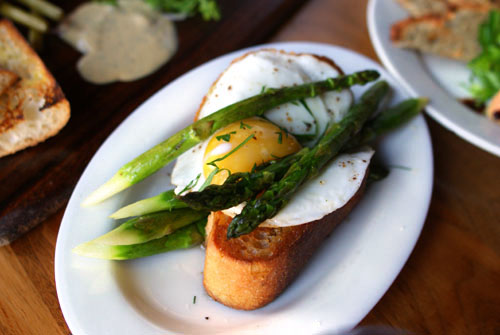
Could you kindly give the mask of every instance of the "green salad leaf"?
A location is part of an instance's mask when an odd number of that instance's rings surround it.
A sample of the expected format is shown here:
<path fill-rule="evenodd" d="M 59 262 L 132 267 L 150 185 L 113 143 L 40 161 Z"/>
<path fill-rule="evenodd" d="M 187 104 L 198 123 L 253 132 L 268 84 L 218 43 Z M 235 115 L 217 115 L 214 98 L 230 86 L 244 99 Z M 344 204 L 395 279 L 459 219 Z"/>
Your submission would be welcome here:
<path fill-rule="evenodd" d="M 472 76 L 469 90 L 475 99 L 482 103 L 486 102 L 496 94 L 500 89 L 500 10 L 493 10 L 489 12 L 488 20 L 480 25 L 478 37 L 482 50 L 481 54 L 467 64 L 472 72 Z"/>
<path fill-rule="evenodd" d="M 200 13 L 204 20 L 220 20 L 220 11 L 216 0 L 143 0 L 154 8 L 163 12 L 180 13 L 190 16 Z"/>

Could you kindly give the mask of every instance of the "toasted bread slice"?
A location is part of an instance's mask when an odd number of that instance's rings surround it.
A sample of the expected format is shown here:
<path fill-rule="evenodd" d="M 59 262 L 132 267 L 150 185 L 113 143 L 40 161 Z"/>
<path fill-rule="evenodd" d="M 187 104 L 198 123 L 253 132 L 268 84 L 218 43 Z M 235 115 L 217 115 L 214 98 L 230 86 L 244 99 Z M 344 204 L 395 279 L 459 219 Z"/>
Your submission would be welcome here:
<path fill-rule="evenodd" d="M 3 95 L 19 78 L 19 76 L 15 73 L 6 69 L 4 69 L 0 68 L 0 95 Z"/>
<path fill-rule="evenodd" d="M 449 9 L 447 0 L 397 0 L 398 3 L 409 12 L 411 16 L 416 17 L 432 14 L 442 14 L 446 13 Z"/>
<path fill-rule="evenodd" d="M 359 201 L 364 190 L 367 172 L 363 181 L 357 192 L 345 205 L 319 220 L 296 226 L 273 228 L 265 228 L 259 227 L 250 234 L 229 240 L 226 238 L 227 228 L 232 218 L 220 212 L 211 213 L 207 226 L 206 252 L 203 283 L 206 290 L 211 297 L 225 305 L 236 309 L 249 310 L 260 308 L 274 300 L 296 277 L 321 243 L 350 212 Z"/>
<path fill-rule="evenodd" d="M 451 10 L 464 7 L 469 7 L 473 6 L 487 10 L 500 7 L 500 0 L 397 0 L 398 3 L 409 12 L 411 16 L 418 17 L 432 14 L 437 15 L 445 15 L 451 8 Z"/>
<path fill-rule="evenodd" d="M 454 59 L 462 61 L 469 61 L 475 57 L 480 53 L 481 49 L 477 39 L 479 25 L 487 19 L 488 11 L 483 8 L 469 7 L 461 7 L 460 9 L 447 11 L 443 16 L 431 15 L 415 18 L 409 18 L 398 22 L 391 27 L 391 39 L 396 47 L 416 49 L 420 51 Z"/>
<path fill-rule="evenodd" d="M 43 141 L 56 134 L 68 121 L 70 114 L 69 104 L 60 88 L 41 60 L 11 23 L 6 20 L 0 20 L 0 157 L 10 154 Z"/>

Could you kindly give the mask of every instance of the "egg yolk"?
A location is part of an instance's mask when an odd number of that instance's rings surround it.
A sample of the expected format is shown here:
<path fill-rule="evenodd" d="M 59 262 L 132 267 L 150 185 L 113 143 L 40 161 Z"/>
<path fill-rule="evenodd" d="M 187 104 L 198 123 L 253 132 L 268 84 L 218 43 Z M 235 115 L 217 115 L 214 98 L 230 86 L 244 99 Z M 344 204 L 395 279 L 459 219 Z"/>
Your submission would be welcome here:
<path fill-rule="evenodd" d="M 277 158 L 286 156 L 300 150 L 301 146 L 293 135 L 289 134 L 275 125 L 261 118 L 251 118 L 233 123 L 215 133 L 209 142 L 205 151 L 203 169 L 204 175 L 207 179 L 215 168 L 214 163 L 221 170 L 213 178 L 211 184 L 222 184 L 229 174 L 225 169 L 229 170 L 231 173 L 251 171 L 255 164 L 258 165 Z"/>

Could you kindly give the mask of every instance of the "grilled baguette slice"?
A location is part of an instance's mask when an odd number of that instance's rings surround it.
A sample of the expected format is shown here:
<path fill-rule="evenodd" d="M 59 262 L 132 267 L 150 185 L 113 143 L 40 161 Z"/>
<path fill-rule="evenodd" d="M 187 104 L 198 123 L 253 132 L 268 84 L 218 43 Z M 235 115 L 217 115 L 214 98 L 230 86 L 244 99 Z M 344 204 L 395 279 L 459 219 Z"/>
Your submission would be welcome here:
<path fill-rule="evenodd" d="M 43 141 L 57 133 L 68 121 L 70 114 L 69 104 L 60 88 L 41 60 L 11 23 L 6 20 L 0 20 L 0 157 L 10 154 Z"/>
<path fill-rule="evenodd" d="M 267 228 L 259 227 L 251 233 L 228 241 L 225 234 L 232 218 L 220 212 L 215 212 L 210 215 L 207 225 L 206 251 L 203 283 L 206 290 L 212 298 L 227 306 L 237 309 L 250 310 L 260 308 L 274 300 L 293 281 L 321 243 L 350 212 L 359 201 L 365 188 L 366 174 L 363 182 L 357 192 L 345 205 L 319 220 L 296 226 L 276 228 Z"/>
<path fill-rule="evenodd" d="M 395 46 L 403 48 L 410 48 L 429 53 L 462 61 L 469 61 L 475 57 L 480 53 L 481 49 L 477 39 L 479 25 L 487 19 L 488 12 L 485 8 L 471 7 L 462 7 L 456 10 L 449 10 L 443 16 L 431 15 L 415 18 L 410 18 L 397 22 L 392 26 L 390 37 Z"/>

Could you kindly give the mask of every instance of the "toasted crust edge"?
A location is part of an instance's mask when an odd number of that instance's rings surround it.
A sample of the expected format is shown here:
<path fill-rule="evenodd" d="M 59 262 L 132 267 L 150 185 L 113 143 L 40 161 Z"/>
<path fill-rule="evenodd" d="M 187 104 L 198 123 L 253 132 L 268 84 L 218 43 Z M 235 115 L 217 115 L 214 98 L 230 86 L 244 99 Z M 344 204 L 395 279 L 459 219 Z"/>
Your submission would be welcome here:
<path fill-rule="evenodd" d="M 367 172 L 362 184 L 354 196 L 343 206 L 319 220 L 298 226 L 288 227 L 289 231 L 285 234 L 292 234 L 291 238 L 284 237 L 282 244 L 277 247 L 277 252 L 270 257 L 252 260 L 240 258 L 232 251 L 226 237 L 226 230 L 231 218 L 219 212 L 213 213 L 210 217 L 206 228 L 208 232 L 206 250 L 203 284 L 208 294 L 215 300 L 229 307 L 244 310 L 253 310 L 265 306 L 279 296 L 290 283 L 294 280 L 324 239 L 328 236 L 339 223 L 343 221 L 359 201 L 365 189 Z M 251 234 L 257 233 L 261 229 L 271 229 L 269 228 L 259 228 Z"/>

